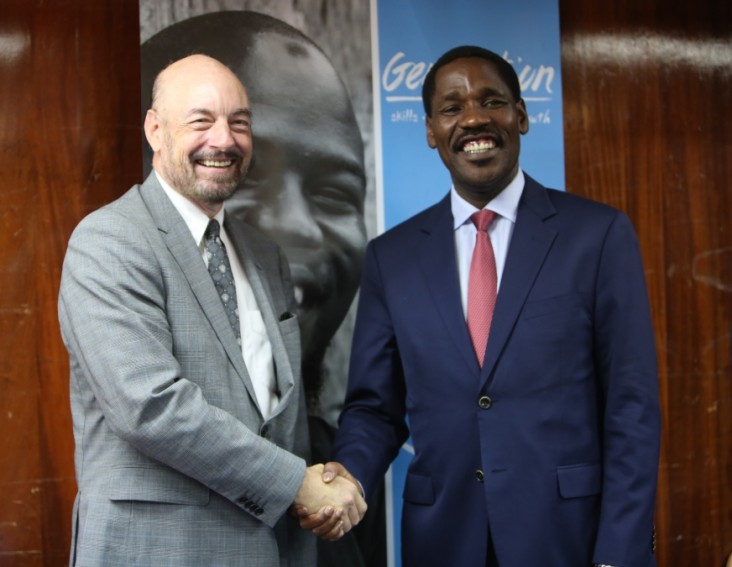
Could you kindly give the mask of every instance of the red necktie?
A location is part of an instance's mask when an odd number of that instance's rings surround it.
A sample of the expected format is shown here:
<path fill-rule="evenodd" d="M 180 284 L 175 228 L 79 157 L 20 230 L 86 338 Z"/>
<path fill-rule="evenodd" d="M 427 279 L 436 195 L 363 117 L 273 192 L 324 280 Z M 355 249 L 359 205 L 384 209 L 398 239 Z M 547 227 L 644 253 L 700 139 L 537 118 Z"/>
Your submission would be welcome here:
<path fill-rule="evenodd" d="M 469 277 L 468 290 L 467 323 L 472 342 L 479 362 L 482 367 L 497 295 L 497 273 L 493 248 L 487 230 L 496 215 L 493 211 L 482 210 L 471 215 L 471 220 L 477 228 L 476 242 L 471 262 Z"/>

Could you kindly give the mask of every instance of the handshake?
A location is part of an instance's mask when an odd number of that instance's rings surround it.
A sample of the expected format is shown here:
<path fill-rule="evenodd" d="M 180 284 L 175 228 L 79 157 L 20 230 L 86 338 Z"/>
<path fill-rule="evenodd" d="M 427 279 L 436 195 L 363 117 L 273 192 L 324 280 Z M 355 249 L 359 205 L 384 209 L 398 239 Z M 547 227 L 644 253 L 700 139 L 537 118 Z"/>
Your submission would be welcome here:
<path fill-rule="evenodd" d="M 338 540 L 360 522 L 366 512 L 367 506 L 362 494 L 360 486 L 354 477 L 340 463 L 330 462 L 325 465 L 319 464 L 307 468 L 305 477 L 296 495 L 295 500 L 290 509 L 290 514 L 298 518 L 301 528 L 309 530 L 322 539 L 329 541 Z"/>

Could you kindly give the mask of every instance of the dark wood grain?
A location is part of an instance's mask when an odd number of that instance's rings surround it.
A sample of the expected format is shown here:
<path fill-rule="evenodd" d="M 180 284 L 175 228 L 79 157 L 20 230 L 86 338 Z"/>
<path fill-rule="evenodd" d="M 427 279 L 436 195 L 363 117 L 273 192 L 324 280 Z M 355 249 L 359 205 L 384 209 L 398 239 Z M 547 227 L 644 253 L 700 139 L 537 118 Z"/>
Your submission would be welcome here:
<path fill-rule="evenodd" d="M 0 267 L 0 453 L 0 566 L 64 565 L 67 561 L 71 530 L 71 510 L 75 489 L 71 424 L 68 397 L 68 358 L 59 336 L 56 307 L 61 264 L 70 232 L 83 215 L 114 198 L 141 176 L 139 113 L 139 21 L 137 0 L 87 1 L 2 0 L 0 9 L 0 189 L 2 193 Z"/>
<path fill-rule="evenodd" d="M 729 189 L 732 167 L 732 13 L 729 2 L 687 2 L 679 0 L 596 2 L 560 0 L 567 189 L 615 205 L 627 212 L 637 228 L 645 264 L 657 336 L 664 426 L 657 512 L 659 566 L 671 567 L 721 566 L 732 549 L 732 279 L 732 193 Z"/>

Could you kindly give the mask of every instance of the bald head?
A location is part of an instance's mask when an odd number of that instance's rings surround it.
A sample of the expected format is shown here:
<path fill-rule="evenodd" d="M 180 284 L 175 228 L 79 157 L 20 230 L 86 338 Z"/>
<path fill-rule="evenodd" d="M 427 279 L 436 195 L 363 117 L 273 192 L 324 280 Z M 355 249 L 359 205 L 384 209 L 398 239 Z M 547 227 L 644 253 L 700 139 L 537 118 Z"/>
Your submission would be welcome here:
<path fill-rule="evenodd" d="M 222 63 L 211 57 L 203 55 L 192 55 L 174 62 L 161 71 L 154 82 L 152 107 L 147 112 L 145 120 L 145 134 L 153 152 L 153 167 L 171 187 L 195 203 L 211 217 L 219 210 L 223 202 L 232 194 L 247 171 L 252 154 L 251 114 L 247 93 L 237 76 Z"/>
<path fill-rule="evenodd" d="M 201 54 L 194 54 L 173 62 L 159 72 L 154 82 L 152 90 L 152 108 L 159 111 L 170 103 L 170 99 L 180 98 L 181 89 L 199 88 L 204 85 L 209 84 L 224 89 L 231 89 L 238 91 L 237 95 L 246 97 L 246 91 L 237 76 L 225 65 L 212 57 Z"/>

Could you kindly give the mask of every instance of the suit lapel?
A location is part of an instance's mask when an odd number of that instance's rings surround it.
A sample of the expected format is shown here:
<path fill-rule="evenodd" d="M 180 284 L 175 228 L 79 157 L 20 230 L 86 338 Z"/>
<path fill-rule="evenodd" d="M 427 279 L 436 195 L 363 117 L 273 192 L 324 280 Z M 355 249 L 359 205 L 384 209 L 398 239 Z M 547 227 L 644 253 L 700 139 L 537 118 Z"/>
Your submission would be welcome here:
<path fill-rule="evenodd" d="M 270 257 L 277 258 L 270 253 L 265 253 L 257 248 L 257 240 L 246 233 L 242 224 L 229 222 L 225 218 L 225 227 L 234 246 L 253 292 L 264 322 L 271 345 L 276 371 L 277 386 L 280 398 L 280 402 L 270 417 L 275 417 L 286 407 L 294 389 L 295 377 L 279 326 L 278 320 L 279 314 L 273 310 L 275 303 L 271 290 L 267 283 L 266 272 L 279 273 L 280 265 L 263 266 L 261 261 Z"/>
<path fill-rule="evenodd" d="M 486 352 L 485 363 L 481 373 L 481 381 L 486 382 L 493 372 L 529 293 L 556 237 L 557 231 L 543 222 L 555 214 L 555 209 L 549 200 L 545 189 L 526 175 L 526 184 L 519 204 L 516 225 L 513 233 L 501 282 Z"/>
<path fill-rule="evenodd" d="M 256 401 L 256 396 L 242 356 L 241 349 L 232 330 L 220 299 L 216 293 L 213 283 L 189 230 L 184 221 L 165 194 L 153 171 L 141 187 L 141 195 L 153 219 L 162 235 L 165 244 L 179 266 L 200 306 L 224 348 L 231 363 L 240 376 L 252 399 Z"/>
<path fill-rule="evenodd" d="M 421 229 L 426 236 L 419 250 L 419 261 L 427 286 L 431 293 L 434 306 L 443 321 L 446 333 L 453 341 L 457 350 L 472 372 L 478 371 L 479 367 L 471 342 L 463 312 L 455 252 L 453 219 L 449 194 L 433 208 L 431 215 L 426 215 L 424 224 Z"/>

